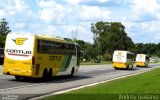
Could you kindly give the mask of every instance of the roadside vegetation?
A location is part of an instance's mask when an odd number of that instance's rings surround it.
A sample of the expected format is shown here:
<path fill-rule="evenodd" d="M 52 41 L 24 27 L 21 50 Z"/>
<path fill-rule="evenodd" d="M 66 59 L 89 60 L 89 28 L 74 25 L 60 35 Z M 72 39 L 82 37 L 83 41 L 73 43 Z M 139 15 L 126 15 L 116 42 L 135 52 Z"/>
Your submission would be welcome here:
<path fill-rule="evenodd" d="M 104 83 L 98 85 L 85 88 L 84 88 L 77 90 L 72 91 L 64 94 L 52 95 L 54 96 L 47 97 L 41 100 L 89 100 L 104 100 L 106 99 L 115 100 L 119 99 L 120 95 L 124 95 L 125 94 L 138 96 L 146 94 L 158 95 L 157 94 L 160 96 L 160 82 L 159 78 L 160 74 L 160 69 L 156 69 L 145 73 L 133 76 L 127 77 L 128 78 L 119 79 L 105 83 Z M 160 97 L 159 98 L 160 100 Z"/>

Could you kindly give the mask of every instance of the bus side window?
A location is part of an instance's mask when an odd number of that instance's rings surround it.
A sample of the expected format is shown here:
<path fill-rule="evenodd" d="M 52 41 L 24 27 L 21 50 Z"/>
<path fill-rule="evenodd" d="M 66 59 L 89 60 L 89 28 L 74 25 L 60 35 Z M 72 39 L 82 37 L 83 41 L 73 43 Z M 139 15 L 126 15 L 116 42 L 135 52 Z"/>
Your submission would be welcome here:
<path fill-rule="evenodd" d="M 150 61 L 150 60 L 148 56 L 146 56 L 146 60 Z"/>

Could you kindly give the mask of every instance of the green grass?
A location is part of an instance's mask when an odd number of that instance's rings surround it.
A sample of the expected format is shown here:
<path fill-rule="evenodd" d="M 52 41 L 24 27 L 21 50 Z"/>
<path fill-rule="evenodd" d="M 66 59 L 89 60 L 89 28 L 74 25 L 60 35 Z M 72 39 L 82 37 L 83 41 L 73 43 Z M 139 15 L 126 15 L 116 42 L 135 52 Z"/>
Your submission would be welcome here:
<path fill-rule="evenodd" d="M 63 94 L 56 95 L 48 97 L 47 97 L 41 100 L 107 100 L 118 100 L 121 93 L 122 94 L 134 94 L 138 99 L 138 96 L 139 94 L 160 94 L 160 69 L 154 69 L 156 70 L 152 70 L 152 71 L 137 75 L 128 77 L 126 78 L 120 79 L 105 83 L 94 86 L 81 89 L 73 91 Z M 160 99 L 160 95 L 159 95 L 159 99 Z M 132 99 L 130 98 L 131 99 L 126 99 L 128 100 Z"/>

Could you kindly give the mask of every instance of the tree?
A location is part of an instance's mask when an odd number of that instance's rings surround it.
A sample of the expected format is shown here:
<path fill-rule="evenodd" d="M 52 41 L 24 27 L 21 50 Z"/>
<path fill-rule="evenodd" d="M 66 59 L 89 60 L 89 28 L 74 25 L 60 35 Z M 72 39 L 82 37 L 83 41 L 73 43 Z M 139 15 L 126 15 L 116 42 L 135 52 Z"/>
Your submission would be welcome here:
<path fill-rule="evenodd" d="M 98 52 L 97 48 L 94 48 L 96 47 L 92 44 L 88 42 L 86 42 L 82 40 L 77 40 L 74 42 L 78 43 L 83 53 L 83 55 L 81 55 L 81 57 L 87 59 L 85 60 L 89 61 L 96 58 L 98 56 Z"/>
<path fill-rule="evenodd" d="M 8 26 L 8 21 L 7 23 L 6 19 L 2 18 L 4 19 L 1 19 L 0 24 L 0 47 L 4 47 L 5 40 L 8 33 L 11 32 L 11 31 Z"/>
<path fill-rule="evenodd" d="M 96 43 L 98 48 L 100 49 L 98 50 L 101 50 L 103 54 L 108 53 L 106 54 L 110 54 L 109 55 L 113 53 L 113 51 L 117 49 L 122 50 L 131 50 L 134 46 L 134 44 L 132 40 L 128 35 L 127 37 L 127 33 L 125 31 L 125 26 L 124 26 L 119 22 L 105 22 L 102 21 L 98 22 L 94 24 L 92 22 L 91 27 L 91 31 L 93 32 L 94 36 L 94 38 L 93 38 L 95 42 L 93 43 Z"/>

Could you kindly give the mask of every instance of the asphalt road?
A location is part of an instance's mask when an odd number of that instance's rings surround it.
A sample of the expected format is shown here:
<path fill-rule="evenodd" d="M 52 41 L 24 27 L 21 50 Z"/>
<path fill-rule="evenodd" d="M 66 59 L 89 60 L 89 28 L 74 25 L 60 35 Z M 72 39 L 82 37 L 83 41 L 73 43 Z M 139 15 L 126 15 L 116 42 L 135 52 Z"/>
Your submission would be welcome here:
<path fill-rule="evenodd" d="M 49 81 L 35 80 L 27 80 L 19 81 L 15 80 L 14 76 L 3 75 L 1 69 L 2 71 L 2 66 L 0 66 L 0 72 L 1 70 L 0 77 L 0 95 L 1 93 L 0 99 L 7 98 L 17 98 L 21 100 L 22 99 L 26 99 L 39 96 L 42 95 L 60 91 L 65 90 L 72 88 L 81 86 L 93 83 L 111 79 L 119 77 L 128 75 L 145 71 L 153 69 L 160 67 L 160 64 L 153 64 L 151 65 L 147 68 L 140 68 L 134 67 L 133 70 L 116 70 L 111 67 L 112 66 L 108 64 L 106 65 L 95 65 L 81 66 L 78 74 L 72 78 L 70 78 L 66 76 L 54 77 L 53 80 Z"/>

